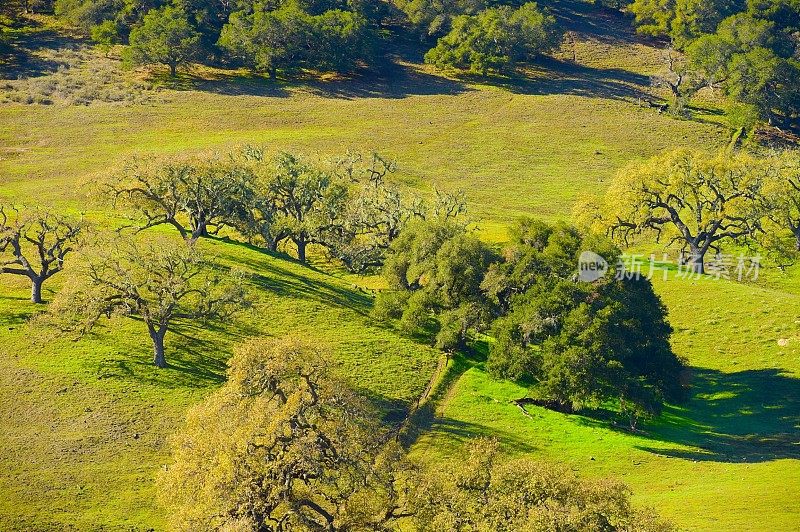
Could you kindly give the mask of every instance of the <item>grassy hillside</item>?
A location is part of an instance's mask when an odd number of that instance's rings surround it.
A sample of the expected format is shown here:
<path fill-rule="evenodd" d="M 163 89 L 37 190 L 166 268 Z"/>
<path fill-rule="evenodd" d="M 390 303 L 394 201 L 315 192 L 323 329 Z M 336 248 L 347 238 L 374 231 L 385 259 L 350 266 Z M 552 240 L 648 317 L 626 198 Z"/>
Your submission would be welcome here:
<path fill-rule="evenodd" d="M 600 417 L 569 416 L 534 406 L 519 407 L 511 402 L 525 396 L 525 390 L 513 384 L 493 381 L 485 374 L 481 360 L 471 361 L 448 394 L 440 402 L 430 430 L 417 442 L 417 455 L 443 458 L 457 450 L 464 439 L 475 433 L 498 437 L 509 453 L 527 453 L 567 463 L 583 474 L 622 477 L 632 488 L 636 501 L 657 508 L 662 514 L 687 529 L 720 530 L 771 530 L 796 528 L 800 523 L 794 499 L 800 482 L 800 379 L 800 297 L 721 280 L 690 281 L 670 279 L 658 282 L 657 288 L 670 310 L 670 322 L 676 330 L 672 343 L 677 353 L 687 359 L 692 369 L 692 397 L 686 404 L 668 407 L 660 418 L 644 425 L 641 434 L 614 427 Z"/>
<path fill-rule="evenodd" d="M 134 102 L 95 101 L 88 106 L 67 104 L 70 83 L 109 65 L 97 53 L 80 56 L 74 72 L 55 80 L 53 47 L 81 46 L 69 37 L 47 31 L 17 37 L 34 59 L 0 71 L 31 77 L 40 84 L 0 89 L 10 101 L 0 105 L 0 198 L 16 202 L 51 203 L 64 210 L 87 210 L 95 220 L 120 217 L 94 196 L 95 184 L 132 156 L 224 149 L 243 143 L 264 144 L 270 151 L 299 150 L 325 156 L 351 149 L 377 150 L 398 160 L 403 182 L 427 194 L 433 185 L 466 191 L 472 213 L 487 239 L 502 241 L 509 221 L 523 214 L 549 218 L 567 218 L 578 194 L 602 190 L 615 171 L 627 162 L 679 146 L 716 147 L 728 143 L 717 109 L 700 110 L 697 121 L 678 121 L 639 104 L 649 96 L 648 76 L 660 68 L 658 52 L 650 43 L 633 38 L 620 20 L 593 14 L 580 2 L 559 2 L 559 16 L 574 31 L 577 43 L 524 78 L 482 82 L 444 77 L 418 64 L 413 53 L 403 55 L 396 70 L 385 77 L 269 83 L 238 72 L 198 69 L 178 82 L 148 81 L 145 97 Z M 370 322 L 371 297 L 345 279 L 226 241 L 204 241 L 207 252 L 253 272 L 256 308 L 217 328 L 185 326 L 167 338 L 169 370 L 157 371 L 149 365 L 150 348 L 141 322 L 114 320 L 79 341 L 25 324 L 35 310 L 27 301 L 28 286 L 13 276 L 0 277 L 0 466 L 0 520 L 10 529 L 160 529 L 164 520 L 153 500 L 153 477 L 167 459 L 164 444 L 191 405 L 220 384 L 233 345 L 247 336 L 293 332 L 314 335 L 334 348 L 343 371 L 394 419 L 421 393 L 437 362 L 437 353 Z M 632 435 L 600 419 L 564 415 L 533 407 L 524 412 L 509 402 L 525 394 L 518 386 L 489 380 L 479 360 L 461 360 L 450 387 L 437 404 L 438 419 L 416 443 L 415 454 L 433 459 L 451 458 L 465 438 L 478 434 L 495 435 L 508 451 L 568 462 L 581 474 L 619 476 L 631 484 L 637 501 L 651 505 L 689 529 L 791 529 L 800 526 L 795 497 L 800 485 L 800 380 L 800 309 L 796 275 L 763 288 L 722 281 L 666 281 L 656 287 L 669 308 L 676 350 L 693 368 L 693 399 Z M 59 90 L 52 105 L 24 105 L 11 98 L 21 90 L 39 92 L 49 79 Z M 142 72 L 123 75 L 141 82 Z M 120 82 L 111 76 L 104 90 Z"/>
<path fill-rule="evenodd" d="M 167 369 L 160 371 L 150 364 L 150 344 L 143 323 L 121 318 L 106 323 L 89 336 L 76 340 L 75 335 L 59 335 L 48 329 L 30 327 L 24 322 L 36 309 L 27 302 L 29 287 L 4 277 L 0 297 L 2 327 L 0 351 L 0 445 L 0 494 L 0 509 L 5 529 L 36 530 L 89 530 L 101 527 L 132 529 L 163 528 L 163 517 L 153 500 L 155 474 L 167 460 L 165 439 L 178 428 L 187 407 L 221 384 L 232 346 L 246 337 L 292 333 L 316 339 L 335 353 L 339 370 L 384 411 L 388 420 L 395 422 L 421 393 L 437 362 L 437 353 L 371 324 L 366 315 L 371 305 L 369 297 L 341 280 L 297 264 L 284 257 L 273 257 L 231 242 L 208 242 L 203 245 L 207 252 L 252 274 L 251 291 L 258 297 L 254 307 L 231 322 L 211 327 L 185 323 L 167 337 Z"/>

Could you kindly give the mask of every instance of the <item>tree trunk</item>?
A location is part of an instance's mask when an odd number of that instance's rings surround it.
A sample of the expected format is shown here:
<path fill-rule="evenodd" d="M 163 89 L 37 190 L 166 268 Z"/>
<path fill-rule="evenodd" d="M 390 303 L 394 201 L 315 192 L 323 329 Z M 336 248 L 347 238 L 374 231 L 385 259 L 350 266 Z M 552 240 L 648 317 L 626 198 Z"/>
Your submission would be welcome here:
<path fill-rule="evenodd" d="M 796 251 L 800 251 L 800 230 L 794 233 L 795 239 L 795 245 Z"/>
<path fill-rule="evenodd" d="M 154 353 L 153 364 L 159 368 L 165 368 L 166 366 L 164 344 L 165 331 L 163 327 L 157 331 L 154 327 L 149 327 L 150 331 L 150 334 L 153 344 Z"/>
<path fill-rule="evenodd" d="M 194 241 L 201 237 L 208 237 L 208 231 L 207 226 L 204 222 L 196 226 L 192 233 L 191 238 Z"/>
<path fill-rule="evenodd" d="M 705 251 L 702 249 L 692 246 L 691 245 L 689 260 L 687 264 L 690 271 L 694 273 L 701 274 L 705 274 L 704 265 L 704 259 Z"/>
<path fill-rule="evenodd" d="M 177 73 L 177 64 L 173 63 L 172 63 L 170 64 L 169 65 L 170 69 L 170 73 L 171 77 L 175 77 Z"/>
<path fill-rule="evenodd" d="M 268 69 L 269 77 L 271 80 L 275 80 L 277 77 L 277 69 L 274 67 L 272 67 Z"/>
<path fill-rule="evenodd" d="M 307 243 L 305 239 L 301 238 L 294 241 L 297 247 L 298 259 L 301 263 L 306 264 L 306 251 Z"/>
<path fill-rule="evenodd" d="M 42 292 L 42 286 L 44 279 L 39 277 L 32 277 L 31 280 L 32 287 L 31 288 L 31 302 L 34 303 L 39 304 L 43 303 L 41 292 Z"/>

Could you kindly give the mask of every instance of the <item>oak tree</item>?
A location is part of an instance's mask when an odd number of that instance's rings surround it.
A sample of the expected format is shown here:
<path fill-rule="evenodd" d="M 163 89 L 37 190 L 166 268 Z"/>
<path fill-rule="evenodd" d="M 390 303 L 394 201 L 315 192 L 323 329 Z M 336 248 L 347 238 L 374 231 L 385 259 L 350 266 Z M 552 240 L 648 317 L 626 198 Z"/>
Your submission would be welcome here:
<path fill-rule="evenodd" d="M 173 462 L 159 479 L 161 497 L 171 512 L 172 525 L 175 530 L 384 530 L 405 513 L 404 477 L 408 469 L 403 452 L 390 431 L 382 425 L 373 407 L 332 371 L 327 353 L 308 340 L 288 337 L 280 339 L 255 339 L 237 348 L 230 364 L 226 385 L 188 413 L 186 426 L 172 441 Z"/>
<path fill-rule="evenodd" d="M 608 232 L 626 242 L 633 235 L 649 232 L 655 234 L 657 241 L 667 240 L 668 244 L 678 244 L 682 250 L 688 249 L 690 270 L 704 274 L 704 258 L 709 249 L 718 250 L 725 242 L 752 236 L 758 230 L 762 212 L 758 199 L 768 168 L 756 158 L 745 153 L 717 154 L 682 149 L 655 157 L 645 162 L 632 164 L 620 171 L 609 188 L 604 201 L 604 214 Z"/>
<path fill-rule="evenodd" d="M 28 276 L 31 283 L 31 302 L 42 303 L 42 286 L 45 281 L 63 270 L 66 256 L 76 249 L 82 232 L 86 226 L 82 220 L 76 220 L 42 209 L 27 209 L 21 212 L 13 207 L 0 206 L 0 273 Z"/>
<path fill-rule="evenodd" d="M 138 160 L 132 161 L 123 172 L 105 184 L 107 193 L 115 204 L 120 201 L 134 208 L 145 220 L 137 229 L 141 230 L 160 225 L 170 225 L 176 228 L 184 239 L 193 240 L 215 233 L 241 215 L 241 211 L 253 193 L 254 176 L 232 159 L 211 157 L 192 160 L 176 160 L 162 164 Z"/>
<path fill-rule="evenodd" d="M 103 317 L 122 316 L 141 320 L 146 327 L 153 346 L 153 363 L 160 368 L 166 367 L 164 336 L 183 320 L 194 322 L 225 319 L 247 304 L 243 277 L 238 273 L 223 270 L 206 262 L 196 248 L 183 242 L 163 238 L 143 243 L 133 239 L 117 239 L 99 244 L 85 269 L 85 285 L 56 306 L 61 310 L 70 310 L 82 319 L 84 332 L 88 331 Z"/>

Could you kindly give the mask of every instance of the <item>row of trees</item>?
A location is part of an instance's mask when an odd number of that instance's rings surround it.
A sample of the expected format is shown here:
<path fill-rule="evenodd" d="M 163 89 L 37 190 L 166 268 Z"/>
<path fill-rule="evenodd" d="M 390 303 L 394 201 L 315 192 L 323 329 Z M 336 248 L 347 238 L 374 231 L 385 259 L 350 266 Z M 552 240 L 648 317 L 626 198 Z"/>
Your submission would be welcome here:
<path fill-rule="evenodd" d="M 704 273 L 707 252 L 711 250 L 719 253 L 725 245 L 757 245 L 763 247 L 781 266 L 793 262 L 800 251 L 800 152 L 787 151 L 758 156 L 743 152 L 729 153 L 714 153 L 681 149 L 642 162 L 631 164 L 619 173 L 603 198 L 579 204 L 574 211 L 584 224 L 599 232 L 605 232 L 626 243 L 640 235 L 655 235 L 657 241 L 676 246 L 688 255 L 688 265 L 695 272 Z"/>
<path fill-rule="evenodd" d="M 290 241 L 300 262 L 306 262 L 308 245 L 318 245 L 353 272 L 362 272 L 381 266 L 387 249 L 412 219 L 452 218 L 463 214 L 465 207 L 462 195 L 435 191 L 435 200 L 430 205 L 414 194 L 403 192 L 386 178 L 396 170 L 396 164 L 376 154 L 366 158 L 357 154 L 348 154 L 326 163 L 313 161 L 285 152 L 269 158 L 261 149 L 249 146 L 228 155 L 170 161 L 164 164 L 134 161 L 115 179 L 107 184 L 108 194 L 116 201 L 123 201 L 139 214 L 139 230 L 159 225 L 172 225 L 186 239 L 191 240 L 217 233 L 224 227 L 233 228 L 252 242 L 272 252 Z"/>
<path fill-rule="evenodd" d="M 127 58 L 136 64 L 166 64 L 174 76 L 180 66 L 195 60 L 224 60 L 276 78 L 278 71 L 288 75 L 300 69 L 323 71 L 350 72 L 359 67 L 384 67 L 388 59 L 384 57 L 385 46 L 392 36 L 389 26 L 396 30 L 403 19 L 420 32 L 423 39 L 440 39 L 426 60 L 441 67 L 463 68 L 484 74 L 489 70 L 499 70 L 549 51 L 561 41 L 554 19 L 534 3 L 501 5 L 483 0 L 461 2 L 399 1 L 395 2 L 367 2 L 359 0 L 239 0 L 232 2 L 202 2 L 195 0 L 110 1 L 106 0 L 56 0 L 51 6 L 59 16 L 84 29 L 96 41 L 104 45 L 128 43 Z"/>
<path fill-rule="evenodd" d="M 684 365 L 669 348 L 671 329 L 666 320 L 666 311 L 647 279 L 617 279 L 614 272 L 593 283 L 580 282 L 576 274 L 579 256 L 589 249 L 613 264 L 621 252 L 605 238 L 585 236 L 572 227 L 525 220 L 512 230 L 510 244 L 500 255 L 469 233 L 464 226 L 449 222 L 415 222 L 393 244 L 383 272 L 391 289 L 380 294 L 373 310 L 378 318 L 396 320 L 401 331 L 431 339 L 439 348 L 450 351 L 464 347 L 471 333 L 485 331 L 493 337 L 486 369 L 493 375 L 530 385 L 536 398 L 563 411 L 599 406 L 609 400 L 616 400 L 633 427 L 640 417 L 659 413 L 663 402 L 682 400 L 681 372 Z"/>
<path fill-rule="evenodd" d="M 186 427 L 172 440 L 173 462 L 159 479 L 160 493 L 176 530 L 403 530 L 438 531 L 497 530 L 671 530 L 670 526 L 646 512 L 632 508 L 626 486 L 614 481 L 583 481 L 561 468 L 523 458 L 502 462 L 496 441 L 481 439 L 469 443 L 466 456 L 442 470 L 427 469 L 411 461 L 391 430 L 381 423 L 374 407 L 352 391 L 348 383 L 333 372 L 324 348 L 289 336 L 282 339 L 255 339 L 239 347 L 231 360 L 227 384 L 188 413 Z"/>
<path fill-rule="evenodd" d="M 667 82 L 679 104 L 689 98 L 702 87 L 721 88 L 730 99 L 753 110 L 756 117 L 789 125 L 796 122 L 800 109 L 800 4 L 793 0 L 711 0 L 699 2 L 694 0 L 634 0 L 628 8 L 634 15 L 638 31 L 645 34 L 669 38 L 674 48 L 685 53 L 685 58 L 669 54 L 670 73 Z"/>

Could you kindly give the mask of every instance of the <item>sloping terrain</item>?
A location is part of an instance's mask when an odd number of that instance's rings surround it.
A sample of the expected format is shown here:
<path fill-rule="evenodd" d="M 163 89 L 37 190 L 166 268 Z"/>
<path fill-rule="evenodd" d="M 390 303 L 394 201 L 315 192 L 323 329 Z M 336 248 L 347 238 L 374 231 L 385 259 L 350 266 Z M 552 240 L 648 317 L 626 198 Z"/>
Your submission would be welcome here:
<path fill-rule="evenodd" d="M 601 190 L 623 164 L 678 146 L 715 147 L 727 144 L 728 135 L 714 109 L 701 111 L 695 121 L 675 120 L 642 103 L 651 97 L 648 78 L 660 68 L 660 53 L 653 43 L 634 37 L 619 17 L 595 12 L 581 2 L 556 2 L 560 19 L 572 30 L 573 44 L 522 78 L 481 81 L 440 75 L 407 57 L 387 77 L 271 83 L 242 73 L 199 68 L 176 83 L 154 83 L 153 97 L 132 103 L 90 98 L 88 106 L 55 99 L 51 105 L 0 103 L 0 199 L 21 203 L 45 203 L 107 223 L 123 217 L 98 196 L 96 184 L 134 156 L 227 149 L 245 143 L 330 157 L 348 150 L 376 150 L 399 161 L 398 179 L 427 195 L 435 186 L 466 191 L 471 213 L 485 238 L 502 242 L 509 222 L 521 215 L 566 219 L 577 196 Z M 167 459 L 165 440 L 179 425 L 187 408 L 221 384 L 233 345 L 250 335 L 309 334 L 332 346 L 344 372 L 395 421 L 423 391 L 437 364 L 438 354 L 370 321 L 371 294 L 352 285 L 370 282 L 324 273 L 332 266 L 320 262 L 317 270 L 231 242 L 205 241 L 207 252 L 252 273 L 257 306 L 218 328 L 186 325 L 167 339 L 169 369 L 160 372 L 149 366 L 150 347 L 141 322 L 115 320 L 80 340 L 25 325 L 35 309 L 27 301 L 28 287 L 16 277 L 0 276 L 0 504 L 0 520 L 11 529 L 160 529 L 164 519 L 153 499 L 155 474 Z M 692 365 L 693 399 L 632 434 L 600 418 L 567 416 L 531 406 L 524 412 L 510 401 L 525 395 L 517 385 L 489 380 L 479 360 L 460 360 L 436 404 L 437 416 L 415 445 L 415 454 L 434 460 L 451 458 L 465 439 L 481 433 L 498 437 L 506 451 L 568 462 L 581 474 L 621 477 L 631 484 L 637 501 L 651 505 L 688 529 L 798 528 L 795 496 L 800 486 L 800 398 L 800 310 L 795 273 L 767 288 L 724 281 L 667 280 L 656 285 L 670 311 L 675 350 Z M 24 87 L 37 93 L 58 70 L 45 59 L 59 56 L 59 41 L 43 44 Z M 89 54 L 73 60 L 107 62 Z M 61 281 L 56 277 L 46 288 L 55 290 Z M 126 73 L 123 79 L 139 79 L 140 73 Z"/>

